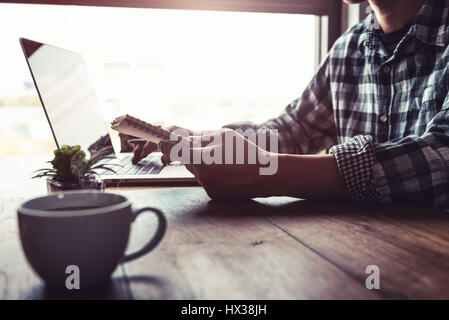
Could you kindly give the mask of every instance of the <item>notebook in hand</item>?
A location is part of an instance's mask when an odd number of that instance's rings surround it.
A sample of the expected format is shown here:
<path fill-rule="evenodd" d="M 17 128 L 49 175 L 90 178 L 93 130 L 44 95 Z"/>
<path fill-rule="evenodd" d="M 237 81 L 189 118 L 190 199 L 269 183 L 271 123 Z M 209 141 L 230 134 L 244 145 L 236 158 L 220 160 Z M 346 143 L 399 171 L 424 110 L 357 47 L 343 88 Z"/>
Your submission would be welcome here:
<path fill-rule="evenodd" d="M 159 126 L 156 126 L 126 114 L 117 118 L 113 120 L 111 124 L 111 128 L 121 133 L 137 137 L 157 144 L 161 141 L 170 141 L 171 132 L 167 130 L 163 129 Z"/>

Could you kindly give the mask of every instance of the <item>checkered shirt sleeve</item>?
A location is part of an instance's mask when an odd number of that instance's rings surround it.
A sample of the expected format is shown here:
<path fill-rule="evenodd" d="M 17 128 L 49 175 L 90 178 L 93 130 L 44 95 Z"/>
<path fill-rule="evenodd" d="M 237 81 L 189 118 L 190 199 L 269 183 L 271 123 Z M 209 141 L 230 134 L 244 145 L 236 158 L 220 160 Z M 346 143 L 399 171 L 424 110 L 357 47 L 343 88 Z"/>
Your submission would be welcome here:
<path fill-rule="evenodd" d="M 375 29 L 372 15 L 346 32 L 337 40 L 326 59 L 300 98 L 292 102 L 279 117 L 258 125 L 243 124 L 228 126 L 234 128 L 239 126 L 277 130 L 279 135 L 279 153 L 310 154 L 326 149 L 335 157 L 341 177 L 348 192 L 356 203 L 367 205 L 391 203 L 414 203 L 425 204 L 449 209 L 449 0 L 427 0 L 409 30 L 393 52 L 389 52 L 379 39 L 379 30 Z"/>

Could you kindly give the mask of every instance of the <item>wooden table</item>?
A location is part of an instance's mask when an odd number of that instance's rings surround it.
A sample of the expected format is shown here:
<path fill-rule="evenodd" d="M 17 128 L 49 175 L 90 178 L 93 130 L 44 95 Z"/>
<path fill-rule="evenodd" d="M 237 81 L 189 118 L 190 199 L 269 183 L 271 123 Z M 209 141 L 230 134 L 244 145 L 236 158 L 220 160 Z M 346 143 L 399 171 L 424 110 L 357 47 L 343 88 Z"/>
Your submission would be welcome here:
<path fill-rule="evenodd" d="M 22 176 L 22 188 L 7 186 L 3 180 L 0 196 L 0 299 L 100 298 L 105 299 L 356 299 L 449 298 L 449 213 L 424 207 L 392 206 L 371 209 L 359 208 L 347 204 L 316 202 L 280 197 L 233 203 L 219 203 L 211 200 L 200 187 L 148 189 L 129 189 L 111 190 L 128 196 L 136 207 L 149 205 L 161 208 L 168 218 L 168 231 L 163 241 L 153 252 L 138 260 L 119 266 L 110 283 L 96 289 L 76 291 L 56 292 L 49 289 L 38 279 L 28 265 L 22 251 L 17 229 L 16 208 L 24 199 L 45 193 L 43 181 L 30 183 L 29 178 Z M 130 249 L 141 247 L 156 224 L 150 215 L 142 215 L 135 224 L 132 232 Z M 365 287 L 366 269 L 371 264 L 380 268 L 380 290 L 369 290 Z M 12 165 L 21 167 L 16 171 L 24 172 L 24 165 L 15 159 L 0 164 L 0 173 Z"/>

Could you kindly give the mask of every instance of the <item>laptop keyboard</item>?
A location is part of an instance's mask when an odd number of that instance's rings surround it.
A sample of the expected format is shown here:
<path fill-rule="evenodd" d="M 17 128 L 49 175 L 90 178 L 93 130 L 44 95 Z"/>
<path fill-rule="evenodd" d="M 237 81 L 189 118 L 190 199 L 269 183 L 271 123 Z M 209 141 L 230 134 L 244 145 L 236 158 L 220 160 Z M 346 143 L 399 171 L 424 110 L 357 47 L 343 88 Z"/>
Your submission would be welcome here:
<path fill-rule="evenodd" d="M 115 175 L 144 175 L 148 174 L 151 175 L 160 173 L 164 166 L 160 159 L 160 155 L 155 155 L 151 154 L 145 158 L 139 161 L 136 165 L 131 162 L 132 158 L 132 153 L 122 158 L 118 163 L 121 166 L 110 166 L 116 171 Z M 100 175 L 114 175 L 114 173 L 106 170 L 99 172 Z"/>

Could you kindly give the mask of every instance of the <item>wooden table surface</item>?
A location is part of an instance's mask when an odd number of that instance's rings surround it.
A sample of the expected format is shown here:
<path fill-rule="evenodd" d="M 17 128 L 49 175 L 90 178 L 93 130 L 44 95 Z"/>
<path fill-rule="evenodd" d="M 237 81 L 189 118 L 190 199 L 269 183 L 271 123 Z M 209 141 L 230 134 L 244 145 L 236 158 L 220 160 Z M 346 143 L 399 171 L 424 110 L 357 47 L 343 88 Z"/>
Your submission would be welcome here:
<path fill-rule="evenodd" d="M 168 218 L 168 229 L 165 237 L 157 248 L 146 256 L 118 267 L 110 283 L 91 290 L 57 292 L 47 288 L 33 272 L 25 260 L 18 235 L 16 209 L 24 199 L 46 193 L 43 181 L 30 182 L 29 176 L 18 176 L 15 185 L 1 182 L 0 195 L 0 299 L 46 299 L 69 298 L 132 299 L 384 299 L 449 298 L 449 213 L 430 208 L 411 206 L 391 206 L 379 208 L 358 208 L 348 204 L 316 202 L 280 197 L 233 203 L 220 203 L 211 200 L 200 187 L 133 189 L 110 190 L 126 195 L 136 207 L 151 205 L 160 208 Z M 129 251 L 144 244 L 156 225 L 151 215 L 141 215 L 133 226 Z M 371 264 L 380 268 L 380 290 L 369 290 L 365 287 L 366 269 Z M 0 163 L 0 173 L 13 164 L 23 172 L 27 164 L 16 159 Z"/>

